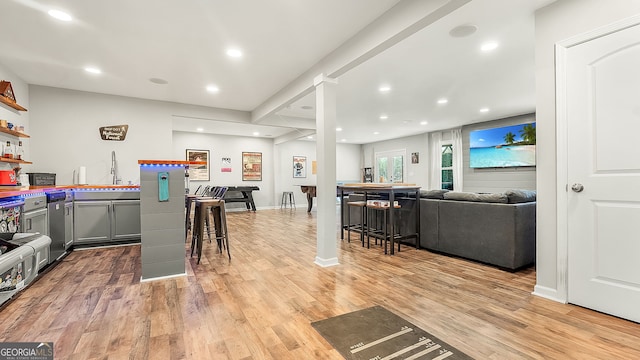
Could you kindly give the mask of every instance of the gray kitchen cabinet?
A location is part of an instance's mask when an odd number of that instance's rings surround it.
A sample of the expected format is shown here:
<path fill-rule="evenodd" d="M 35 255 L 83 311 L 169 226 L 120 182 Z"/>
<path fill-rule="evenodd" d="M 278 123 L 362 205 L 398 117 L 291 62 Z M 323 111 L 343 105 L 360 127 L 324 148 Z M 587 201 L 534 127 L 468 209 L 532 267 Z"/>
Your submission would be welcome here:
<path fill-rule="evenodd" d="M 140 241 L 141 237 L 140 210 L 140 190 L 101 190 L 91 189 L 89 190 L 77 190 L 74 194 L 73 223 L 74 232 L 73 239 L 74 245 L 92 244 L 99 245 L 113 243 Z"/>
<path fill-rule="evenodd" d="M 24 213 L 22 221 L 23 223 L 23 228 L 22 232 L 29 233 L 39 233 L 43 235 L 48 235 L 48 212 L 46 208 L 37 210 Z"/>
<path fill-rule="evenodd" d="M 111 228 L 112 239 L 117 240 L 140 239 L 141 235 L 140 204 L 140 200 L 118 200 L 112 201 Z"/>
<path fill-rule="evenodd" d="M 111 201 L 76 201 L 74 204 L 74 245 L 93 243 L 105 243 L 111 240 Z"/>

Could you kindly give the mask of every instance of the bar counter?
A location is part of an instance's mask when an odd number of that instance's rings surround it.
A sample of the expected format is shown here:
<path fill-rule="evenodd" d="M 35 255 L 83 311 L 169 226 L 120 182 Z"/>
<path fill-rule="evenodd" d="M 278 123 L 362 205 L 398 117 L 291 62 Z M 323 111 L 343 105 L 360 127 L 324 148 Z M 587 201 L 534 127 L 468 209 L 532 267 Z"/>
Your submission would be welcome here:
<path fill-rule="evenodd" d="M 70 189 L 74 190 L 89 189 L 95 189 L 106 190 L 111 189 L 115 190 L 124 189 L 139 189 L 140 185 L 59 185 L 55 186 L 31 186 L 27 187 L 15 186 L 15 190 L 11 189 L 11 186 L 0 186 L 0 198 L 4 198 L 16 196 L 25 195 L 36 193 L 40 193 L 53 190 L 63 190 Z"/>

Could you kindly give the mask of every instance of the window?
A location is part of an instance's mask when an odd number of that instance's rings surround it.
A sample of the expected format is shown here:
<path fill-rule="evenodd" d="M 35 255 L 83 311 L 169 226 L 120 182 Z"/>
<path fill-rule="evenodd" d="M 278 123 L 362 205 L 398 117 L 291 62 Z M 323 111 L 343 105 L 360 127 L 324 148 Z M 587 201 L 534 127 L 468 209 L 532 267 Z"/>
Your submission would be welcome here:
<path fill-rule="evenodd" d="M 376 176 L 373 182 L 390 183 L 400 183 L 404 182 L 404 173 L 405 167 L 404 162 L 406 150 L 398 150 L 396 151 L 392 151 L 376 153 L 376 166 L 375 170 Z"/>
<path fill-rule="evenodd" d="M 442 178 L 441 176 L 442 189 L 453 190 L 453 144 L 442 144 L 441 165 L 441 170 Z"/>

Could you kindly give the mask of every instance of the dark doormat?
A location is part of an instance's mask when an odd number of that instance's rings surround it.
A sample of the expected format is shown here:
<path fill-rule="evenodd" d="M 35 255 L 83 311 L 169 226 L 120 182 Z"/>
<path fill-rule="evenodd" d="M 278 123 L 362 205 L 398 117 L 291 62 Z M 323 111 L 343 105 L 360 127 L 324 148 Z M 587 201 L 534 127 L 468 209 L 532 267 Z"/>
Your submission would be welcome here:
<path fill-rule="evenodd" d="M 345 359 L 360 359 L 364 360 L 377 359 L 403 359 L 407 360 L 420 359 L 432 359 L 463 360 L 472 358 L 441 340 L 380 306 L 377 306 L 310 323 Z"/>

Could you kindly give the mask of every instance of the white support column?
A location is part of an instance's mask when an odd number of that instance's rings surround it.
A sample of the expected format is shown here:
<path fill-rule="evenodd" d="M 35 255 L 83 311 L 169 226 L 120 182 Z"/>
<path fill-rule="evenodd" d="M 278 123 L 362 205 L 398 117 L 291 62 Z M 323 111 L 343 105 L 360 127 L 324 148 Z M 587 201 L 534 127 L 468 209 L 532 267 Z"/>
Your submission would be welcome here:
<path fill-rule="evenodd" d="M 317 137 L 316 146 L 317 168 L 317 252 L 315 263 L 323 267 L 333 266 L 339 264 L 337 257 L 336 186 L 336 94 L 337 80 L 329 78 L 323 73 L 314 78 L 314 84 L 316 92 L 316 123 Z"/>

